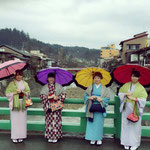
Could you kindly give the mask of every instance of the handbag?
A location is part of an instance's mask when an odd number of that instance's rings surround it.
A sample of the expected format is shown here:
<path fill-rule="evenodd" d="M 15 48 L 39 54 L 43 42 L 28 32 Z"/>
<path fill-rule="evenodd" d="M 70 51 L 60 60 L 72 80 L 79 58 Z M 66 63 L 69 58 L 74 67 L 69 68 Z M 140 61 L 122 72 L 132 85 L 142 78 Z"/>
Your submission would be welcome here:
<path fill-rule="evenodd" d="M 63 109 L 63 103 L 59 100 L 60 101 L 51 102 L 50 104 L 50 108 L 52 112 Z"/>
<path fill-rule="evenodd" d="M 63 102 L 62 102 L 59 100 L 50 99 L 50 108 L 52 112 L 63 109 Z M 52 94 L 49 94 L 50 97 Z"/>
<path fill-rule="evenodd" d="M 135 102 L 133 112 L 127 116 L 127 119 L 132 122 L 134 123 L 138 121 L 139 119 L 138 114 L 137 116 L 134 112 L 136 104 L 136 100 Z"/>
<path fill-rule="evenodd" d="M 104 113 L 106 111 L 105 108 L 100 104 L 102 103 L 96 104 L 94 104 L 92 100 L 92 104 L 89 110 L 89 111 L 93 113 L 94 112 L 99 112 Z"/>
<path fill-rule="evenodd" d="M 23 99 L 24 94 L 23 94 L 22 90 L 19 94 L 19 99 Z"/>
<path fill-rule="evenodd" d="M 25 103 L 26 108 L 33 105 L 33 103 L 31 99 L 30 100 L 30 95 L 28 95 L 26 99 L 26 105 Z"/>
<path fill-rule="evenodd" d="M 33 103 L 31 99 L 26 99 L 26 103 L 25 106 L 28 107 L 33 105 Z"/>

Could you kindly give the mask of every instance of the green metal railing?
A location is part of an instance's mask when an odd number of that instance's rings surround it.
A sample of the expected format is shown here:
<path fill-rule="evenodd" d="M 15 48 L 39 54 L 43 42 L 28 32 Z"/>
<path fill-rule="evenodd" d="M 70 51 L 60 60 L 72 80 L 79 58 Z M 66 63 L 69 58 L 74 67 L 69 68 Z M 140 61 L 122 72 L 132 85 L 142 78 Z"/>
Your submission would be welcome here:
<path fill-rule="evenodd" d="M 118 96 L 115 96 L 113 101 L 109 101 L 109 105 L 113 105 L 114 106 L 114 110 L 112 111 L 107 111 L 107 115 L 106 118 L 115 120 L 113 124 L 105 124 L 104 127 L 104 134 L 110 134 L 114 135 L 114 137 L 118 138 L 120 137 L 121 125 L 121 114 L 119 110 L 120 102 Z M 65 117 L 79 117 L 80 119 L 80 123 L 74 123 L 70 122 L 66 123 L 63 123 L 62 128 L 63 131 L 66 132 L 75 132 L 84 133 L 86 129 L 86 122 L 85 111 L 73 110 L 65 110 L 65 108 L 62 112 L 62 116 Z M 30 131 L 44 131 L 45 129 L 45 122 L 43 121 L 36 121 L 32 120 L 34 121 L 27 121 L 27 130 Z M 34 108 L 30 107 L 32 108 L 28 108 L 27 115 L 40 116 L 45 116 L 45 114 L 42 108 Z M 0 122 L 0 129 L 5 130 L 10 130 L 11 128 L 11 124 L 10 120 L 5 120 L 1 119 Z M 66 99 L 65 104 L 83 104 L 83 100 L 81 99 Z M 150 137 L 150 126 L 142 126 L 142 136 L 145 136 Z M 10 113 L 10 111 L 8 107 L 0 107 L 0 115 L 9 115 Z M 150 120 L 150 113 L 144 113 L 142 119 L 143 120 Z M 41 103 L 40 98 L 31 98 L 34 103 Z M 0 102 L 8 102 L 7 98 L 5 97 L 0 97 Z M 146 106 L 149 107 L 150 107 L 150 102 L 147 102 Z"/>

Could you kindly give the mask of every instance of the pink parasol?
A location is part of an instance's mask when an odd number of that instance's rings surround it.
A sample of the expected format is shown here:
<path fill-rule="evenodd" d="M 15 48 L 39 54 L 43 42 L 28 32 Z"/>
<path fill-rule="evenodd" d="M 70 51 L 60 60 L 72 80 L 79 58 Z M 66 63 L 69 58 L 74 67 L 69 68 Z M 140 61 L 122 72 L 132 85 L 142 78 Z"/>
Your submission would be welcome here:
<path fill-rule="evenodd" d="M 21 70 L 25 69 L 26 65 L 27 66 L 26 62 L 19 60 L 9 60 L 11 61 L 7 61 L 1 64 L 0 65 L 0 80 L 7 78 L 13 75 L 16 70 Z"/>

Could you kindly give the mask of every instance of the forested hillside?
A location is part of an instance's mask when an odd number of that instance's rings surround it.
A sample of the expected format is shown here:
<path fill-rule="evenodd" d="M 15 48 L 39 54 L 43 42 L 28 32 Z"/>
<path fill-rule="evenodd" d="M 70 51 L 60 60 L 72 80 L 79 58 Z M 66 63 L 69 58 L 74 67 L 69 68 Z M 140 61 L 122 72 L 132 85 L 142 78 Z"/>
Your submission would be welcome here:
<path fill-rule="evenodd" d="M 69 66 L 70 68 L 72 64 L 73 65 L 72 67 L 79 66 L 83 63 L 82 65 L 86 65 L 88 66 L 96 64 L 98 59 L 100 55 L 100 50 L 94 49 L 89 49 L 89 48 L 74 46 L 76 47 L 65 47 L 61 45 L 55 44 L 45 43 L 36 39 L 32 38 L 30 38 L 29 34 L 24 32 L 25 31 L 20 31 L 16 29 L 5 28 L 0 30 L 0 45 L 2 44 L 6 44 L 16 48 L 20 50 L 28 50 L 26 51 L 35 50 L 42 50 L 40 51 L 46 54 L 50 57 L 52 57 L 58 61 L 61 59 L 62 51 L 63 49 L 63 54 L 65 58 L 66 64 L 71 65 Z"/>

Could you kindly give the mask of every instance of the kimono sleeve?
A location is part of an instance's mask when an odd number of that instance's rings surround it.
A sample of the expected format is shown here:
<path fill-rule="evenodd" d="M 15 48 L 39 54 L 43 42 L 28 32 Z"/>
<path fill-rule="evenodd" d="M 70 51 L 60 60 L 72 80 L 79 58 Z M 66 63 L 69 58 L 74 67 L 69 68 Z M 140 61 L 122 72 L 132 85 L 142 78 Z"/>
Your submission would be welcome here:
<path fill-rule="evenodd" d="M 45 87 L 43 87 L 40 94 L 40 99 L 41 99 L 44 111 L 47 112 L 50 107 L 50 101 L 48 99 L 48 95 L 44 94 L 44 92 L 43 92 Z"/>
<path fill-rule="evenodd" d="M 48 96 L 43 94 L 40 95 L 40 99 L 41 99 L 44 111 L 47 112 L 50 107 L 50 101 L 48 100 Z"/>
<path fill-rule="evenodd" d="M 12 82 L 11 81 L 6 89 L 5 93 L 7 98 L 9 102 L 9 107 L 12 111 L 13 107 L 13 103 L 14 95 L 16 89 L 13 88 Z"/>
<path fill-rule="evenodd" d="M 58 95 L 58 99 L 59 101 L 64 102 L 66 97 L 66 92 L 64 88 L 61 86 L 63 85 L 57 84 L 57 86 L 55 90 L 59 93 Z M 57 95 L 57 94 L 56 93 L 56 95 Z"/>

